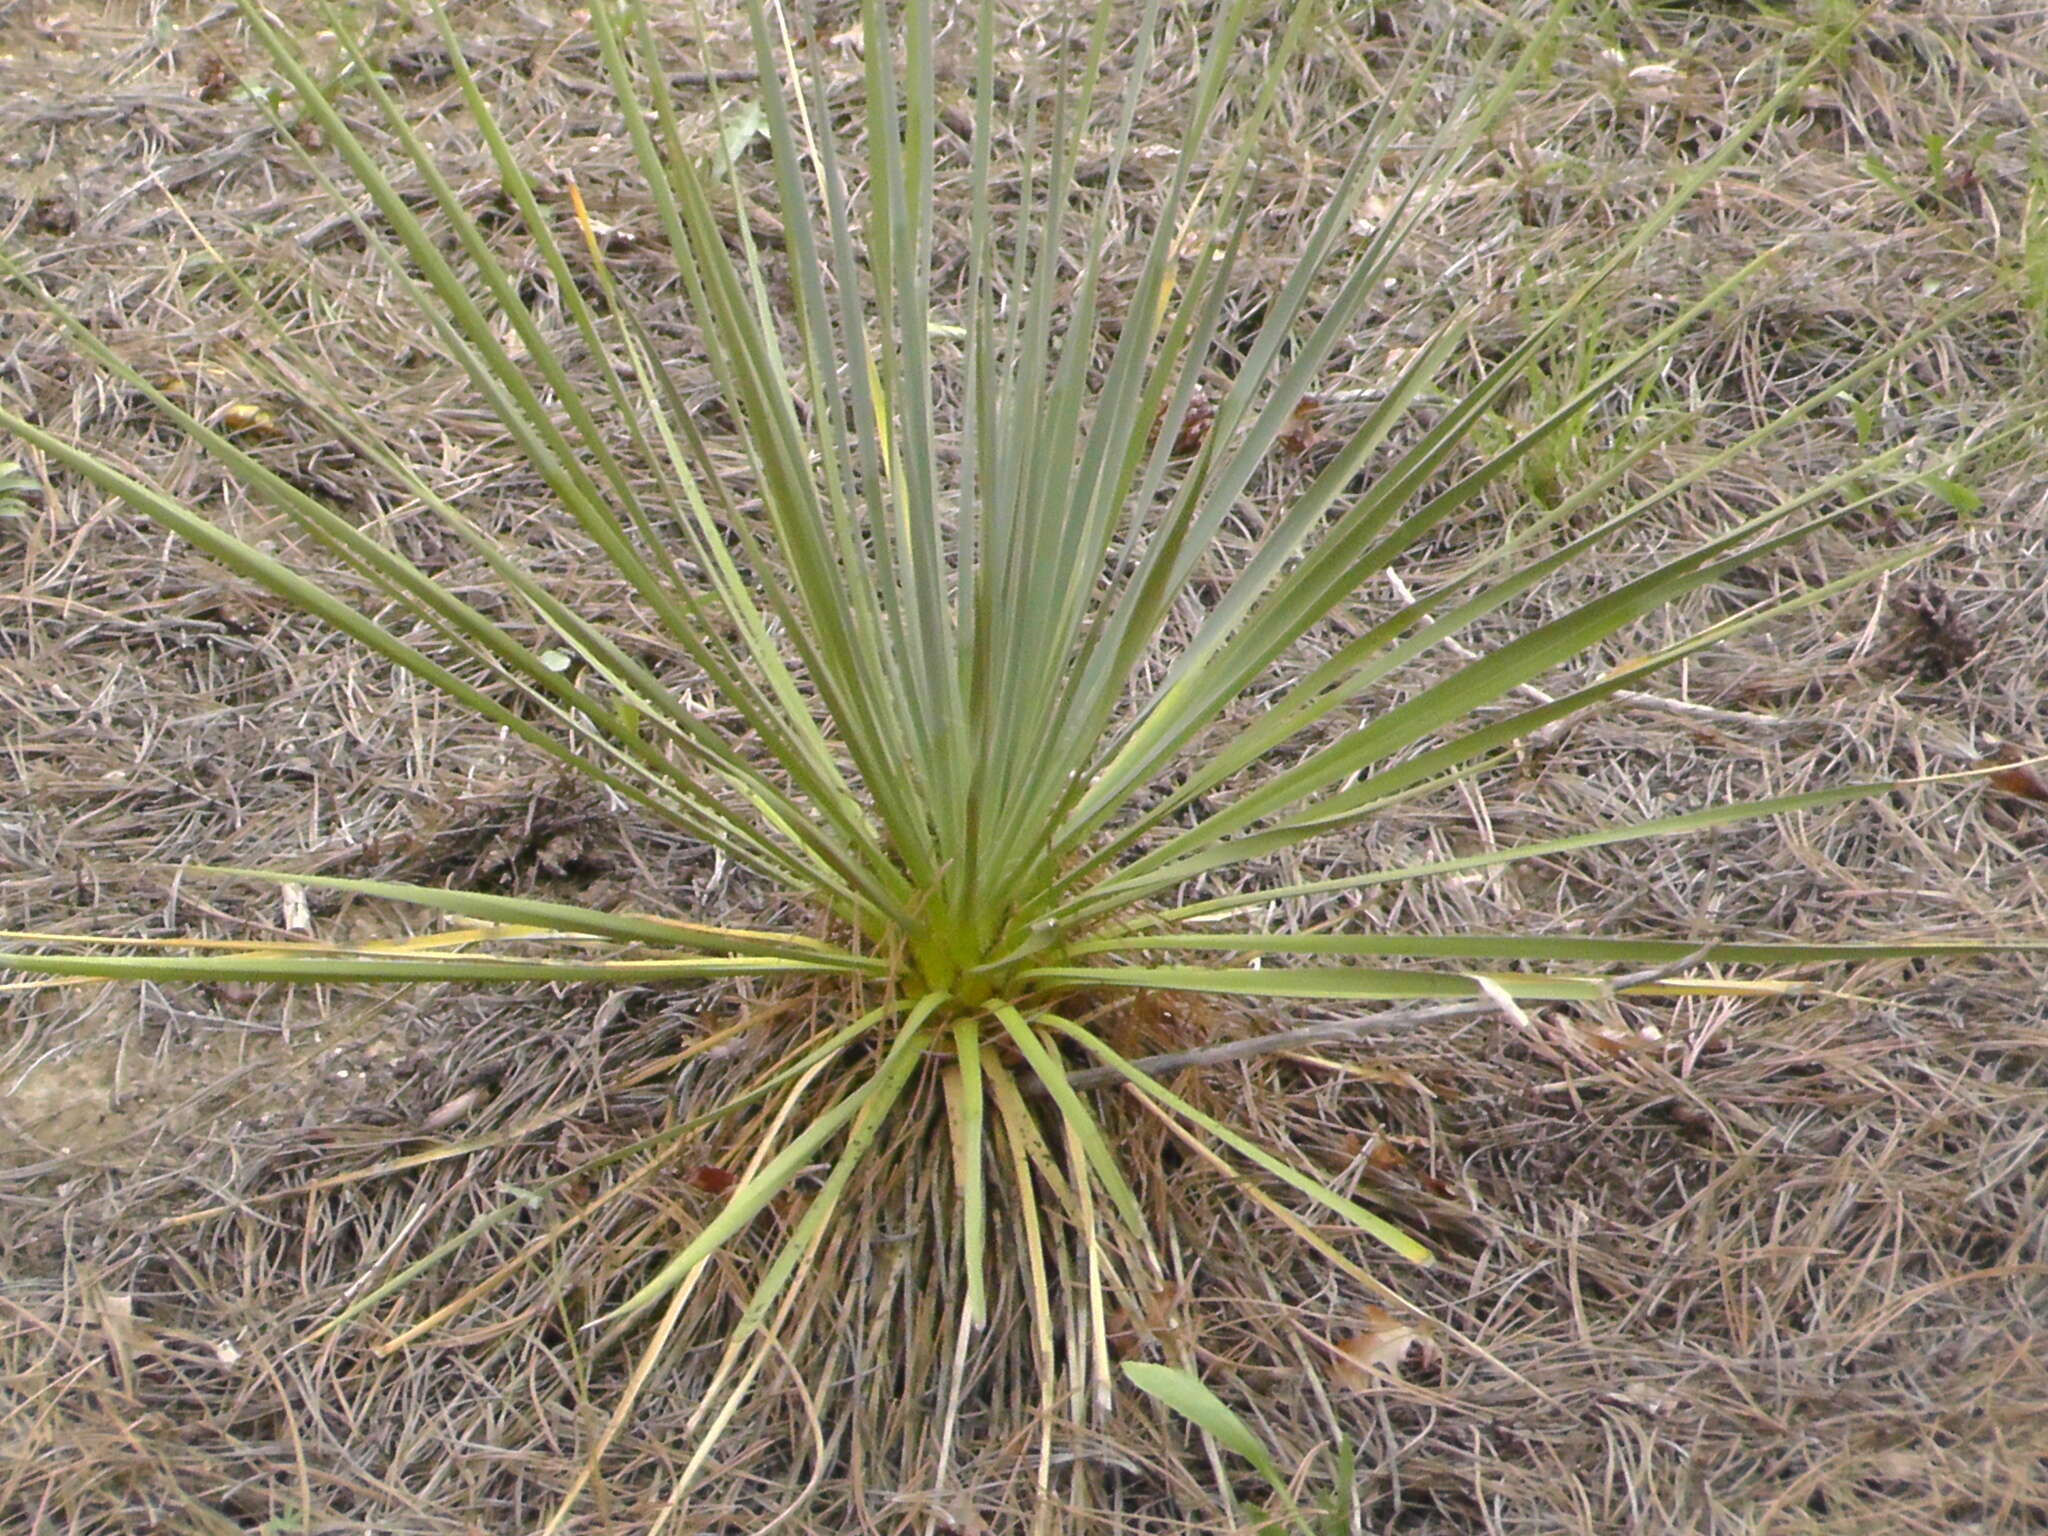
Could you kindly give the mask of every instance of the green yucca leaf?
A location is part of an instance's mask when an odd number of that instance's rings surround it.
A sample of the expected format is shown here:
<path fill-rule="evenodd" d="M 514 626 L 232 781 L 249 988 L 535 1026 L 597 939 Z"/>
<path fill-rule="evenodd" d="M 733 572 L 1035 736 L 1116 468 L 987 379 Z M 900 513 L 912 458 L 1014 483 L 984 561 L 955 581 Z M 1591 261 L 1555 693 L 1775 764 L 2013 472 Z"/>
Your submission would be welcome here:
<path fill-rule="evenodd" d="M 1416 880 L 1426 880 L 1621 843 L 1684 835 L 1746 821 L 1830 808 L 1888 795 L 1910 785 L 1979 777 L 1996 770 L 1982 769 L 1963 774 L 1843 785 L 1828 789 L 1705 807 L 1698 810 L 1518 844 L 1450 858 L 1264 888 L 1253 895 L 1217 897 L 1151 913 L 1129 926 L 1130 944 L 1138 945 L 1155 924 L 1215 920 L 1244 907 L 1297 897 L 1327 895 Z M 1071 945 L 1069 953 L 1110 952 L 1098 938 Z"/>
<path fill-rule="evenodd" d="M 32 953 L 13 949 L 5 954 L 5 967 L 40 976 L 167 981 L 313 984 L 362 982 L 429 983 L 611 982 L 626 986 L 759 975 L 807 976 L 847 974 L 847 967 L 823 962 L 759 956 L 597 960 L 395 954 L 309 943 L 302 946 L 277 945 L 255 954 L 181 956 Z M 35 941 L 62 940 L 63 935 L 22 934 Z"/>
<path fill-rule="evenodd" d="M 407 903 L 498 924 L 516 925 L 542 932 L 587 936 L 643 945 L 705 950 L 723 954 L 809 960 L 871 975 L 884 974 L 884 962 L 852 955 L 834 945 L 802 935 L 727 928 L 636 914 L 606 912 L 567 903 L 377 880 L 315 875 L 292 875 L 262 870 L 192 866 L 193 873 L 285 883 Z"/>
<path fill-rule="evenodd" d="M 1018 978 L 1031 986 L 1075 988 L 1108 987 L 1280 998 L 1380 1001 L 1483 996 L 1488 992 L 1478 979 L 1462 974 L 1355 967 L 1292 967 L 1263 969 L 1124 964 L 1094 967 L 1080 965 L 1032 968 Z M 1546 977 L 1499 973 L 1485 979 L 1516 999 L 1534 1001 L 1594 1001 L 1609 995 L 1607 984 L 1592 978 Z"/>
<path fill-rule="evenodd" d="M 1136 1238 L 1148 1228 L 1136 1197 L 1117 1158 L 1112 1153 L 1095 1118 L 1067 1082 L 1064 1066 L 1032 1025 L 1060 1026 L 1049 1016 L 1029 1022 L 1014 1008 L 997 1002 L 991 1011 L 1057 1106 L 1065 1126 L 1077 1140 L 1085 1156 L 1086 1164 L 1111 1198 L 1127 1233 Z M 1074 1182 L 1082 1182 L 1078 1170 Z"/>
<path fill-rule="evenodd" d="M 981 1036 L 969 1022 L 962 1020 L 952 1026 L 952 1041 L 956 1064 L 943 1076 L 954 1169 L 954 1186 L 960 1206 L 962 1252 L 967 1284 L 967 1323 L 975 1329 L 985 1326 L 987 1319 L 987 1295 L 985 1273 L 988 1215 L 985 1169 L 986 1102 L 984 1096 Z"/>
<path fill-rule="evenodd" d="M 1776 943 L 1692 943 L 1687 941 L 1573 936 L 1360 934 L 1229 934 L 1165 931 L 1113 941 L 1084 941 L 1072 947 L 1075 955 L 1097 952 L 1127 953 L 1132 949 L 1373 957 L 1436 958 L 1541 961 L 1648 967 L 1682 961 L 1701 964 L 1773 967 L 1935 957 L 1961 958 L 2048 949 L 2048 938 L 2017 937 L 2000 940 L 1920 940 L 1898 943 L 1840 941 L 1822 944 Z"/>
<path fill-rule="evenodd" d="M 685 1282 L 699 1266 L 753 1219 L 836 1135 L 840 1128 L 863 1112 L 870 1103 L 885 1104 L 900 1093 L 906 1077 L 926 1046 L 926 1021 L 945 1000 L 937 995 L 921 1000 L 899 1034 L 881 1068 L 828 1108 L 812 1116 L 781 1150 L 729 1192 L 720 1213 L 651 1279 L 600 1323 L 611 1326 L 647 1310 Z M 802 1093 L 806 1078 L 792 1091 L 791 1103 Z M 864 1134 L 873 1136 L 872 1123 Z"/>
<path fill-rule="evenodd" d="M 1048 1025 L 1127 1078 L 1135 1089 L 1215 1139 L 1226 1144 L 1250 1162 L 1348 1220 L 1409 1260 L 1423 1264 L 1432 1261 L 1428 1249 L 1389 1223 L 1311 1177 L 1272 1156 L 1245 1137 L 1195 1107 L 1130 1064 L 1095 1033 L 1064 1020 L 1048 1019 Z"/>

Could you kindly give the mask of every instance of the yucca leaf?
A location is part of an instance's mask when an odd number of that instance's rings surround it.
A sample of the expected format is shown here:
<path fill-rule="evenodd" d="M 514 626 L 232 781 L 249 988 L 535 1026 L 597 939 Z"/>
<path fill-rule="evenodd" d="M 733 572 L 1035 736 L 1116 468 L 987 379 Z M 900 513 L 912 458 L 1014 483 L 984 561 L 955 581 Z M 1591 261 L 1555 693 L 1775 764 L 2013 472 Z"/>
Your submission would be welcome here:
<path fill-rule="evenodd" d="M 1461 779 L 1476 765 L 1554 722 L 1561 721 L 1757 624 L 1816 604 L 1869 578 L 1865 570 L 1691 634 L 1633 666 L 1540 704 L 1470 728 L 1450 741 L 1367 771 L 1445 725 L 1463 722 L 1546 668 L 1545 655 L 1561 659 L 1573 653 L 1563 635 L 1574 630 L 1589 643 L 1664 600 L 1652 594 L 1673 585 L 1702 587 L 1742 564 L 1747 555 L 1733 555 L 1705 571 L 1683 560 L 1639 581 L 1614 604 L 1599 598 L 1553 624 L 1487 655 L 1330 745 L 1311 748 L 1298 762 L 1132 861 L 1049 918 L 1065 922 L 1134 904 L 1196 876 L 1296 846 L 1308 836 L 1348 825 L 1420 785 Z M 1277 812 L 1281 813 L 1265 831 L 1229 835 Z M 1879 570 L 1909 562 L 1911 551 L 1874 563 Z M 1345 784 L 1338 794 L 1310 800 L 1320 789 Z M 1792 542 L 1797 530 L 1769 539 L 1772 544 Z"/>
<path fill-rule="evenodd" d="M 1251 906 L 1301 897 L 1311 897 L 1452 875 L 1623 843 L 1679 836 L 1771 817 L 1796 815 L 1890 795 L 1910 786 L 1944 782 L 1954 775 L 1846 784 L 1828 789 L 1714 805 L 1690 811 L 1410 865 L 1398 865 L 1323 879 L 1263 888 L 1253 894 L 1220 896 L 1167 909 L 1132 920 L 1123 942 L 1084 939 L 1071 946 L 1069 953 L 1082 954 L 1142 946 L 1142 935 L 1157 925 L 1218 919 Z"/>
<path fill-rule="evenodd" d="M 1698 941 L 1640 938 L 1581 937 L 1567 934 L 1521 935 L 1463 933 L 1444 935 L 1386 933 L 1223 934 L 1212 932 L 1162 931 L 1111 941 L 1083 941 L 1071 947 L 1072 954 L 1130 953 L 1133 949 L 1380 958 L 1470 959 L 1654 966 L 1689 960 L 1705 965 L 1780 966 L 1824 964 L 1859 964 L 1882 960 L 1980 957 L 1988 954 L 2048 952 L 2048 938 L 2021 937 L 1987 940 L 1840 941 L 1823 943 Z"/>
<path fill-rule="evenodd" d="M 1486 991 L 1472 977 L 1431 972 L 1359 967 L 1244 968 L 1152 965 L 1072 966 L 1029 968 L 1018 977 L 1023 984 L 1042 987 L 1142 989 L 1246 996 L 1357 1001 L 1383 1001 L 1484 996 Z M 1514 999 L 1532 1001 L 1594 1001 L 1610 995 L 1611 989 L 1597 979 L 1494 973 L 1487 978 Z"/>
<path fill-rule="evenodd" d="M 981 1038 L 973 1025 L 963 1020 L 951 1026 L 955 1061 L 943 1077 L 952 1150 L 955 1191 L 961 1218 L 961 1249 L 967 1288 L 967 1325 L 979 1329 L 987 1323 L 986 1254 L 988 1215 L 985 1169 L 986 1109 Z"/>
<path fill-rule="evenodd" d="M 1613 253 L 1507 362 L 1491 371 L 1359 505 L 1365 512 L 1348 531 L 1325 539 L 1316 550 L 1330 571 L 1320 583 L 1305 574 L 1292 573 L 1260 628 L 1246 629 L 1244 621 L 1312 523 L 1303 520 L 1295 540 L 1269 538 L 1251 570 L 1239 575 L 1224 606 L 1209 617 L 1195 643 L 1180 653 L 1128 740 L 1106 766 L 1090 776 L 1090 792 L 1075 814 L 1081 827 L 1096 825 L 1102 812 L 1154 776 L 1175 747 L 1329 610 L 1330 601 L 1356 585 L 1355 557 L 1343 557 L 1431 474 L 1492 398 L 1516 378 L 1543 343 L 1614 272 L 1633 258 L 1695 192 L 1720 171 L 1802 86 L 1817 60 L 1782 85 L 1693 169 L 1669 199 Z M 1471 496 L 1568 419 L 1599 390 L 1583 395 L 1436 498 L 1406 524 L 1420 531 Z M 1345 480 L 1333 480 L 1325 492 L 1305 497 L 1289 515 L 1327 506 Z M 1641 361 L 1655 342 L 1647 342 L 1600 380 L 1599 391 Z M 1761 257 L 1715 288 L 1695 311 L 1716 300 L 1768 257 Z M 1244 657 L 1233 668 L 1215 665 L 1222 651 Z M 1287 410 L 1305 389 L 1304 382 L 1291 397 L 1280 396 Z"/>
<path fill-rule="evenodd" d="M 1138 1239 L 1148 1227 L 1117 1158 L 1113 1155 L 1092 1112 L 1066 1082 L 1065 1068 L 1032 1026 L 1036 1023 L 1058 1028 L 1057 1022 L 1049 1015 L 1029 1022 L 1013 1007 L 998 1002 L 991 1011 L 1057 1107 L 1063 1122 L 1076 1138 L 1084 1154 L 1086 1166 L 1109 1195 L 1127 1236 Z M 1082 1177 L 1076 1169 L 1076 1183 Z"/>
<path fill-rule="evenodd" d="M 1410 1261 L 1425 1264 L 1433 1261 L 1428 1249 L 1387 1221 L 1262 1149 L 1242 1135 L 1200 1110 L 1134 1066 L 1094 1033 L 1068 1021 L 1048 1019 L 1049 1025 L 1123 1076 L 1138 1091 L 1272 1175 L 1369 1234 Z"/>
<path fill-rule="evenodd" d="M 922 1049 L 924 1038 L 922 1020 L 942 999 L 921 999 L 918 1025 L 902 1027 L 884 1060 L 859 1084 L 816 1115 L 778 1152 L 727 1194 L 724 1205 L 713 1219 L 650 1280 L 611 1313 L 590 1326 L 614 1327 L 658 1303 L 747 1225 L 814 1158 L 815 1154 L 871 1101 L 900 1091 L 903 1071 Z"/>
<path fill-rule="evenodd" d="M 789 958 L 839 965 L 850 971 L 879 975 L 885 971 L 884 962 L 855 955 L 829 943 L 801 935 L 720 927 L 649 915 L 606 912 L 561 902 L 380 880 L 201 865 L 190 867 L 190 873 L 332 890 L 363 897 L 401 902 L 500 924 L 524 926 L 540 932 L 606 938 L 617 942 L 708 951 L 729 955 Z"/>
<path fill-rule="evenodd" d="M 932 1040 L 930 1021 L 950 1000 L 941 993 L 918 999 L 903 1022 L 900 1041 L 876 1069 L 830 1172 L 750 1295 L 727 1348 L 737 1351 L 760 1327 L 831 1218 L 851 1178 L 862 1169 L 869 1152 Z"/>
<path fill-rule="evenodd" d="M 326 983 L 554 983 L 609 982 L 627 986 L 739 977 L 845 975 L 846 967 L 828 962 L 756 956 L 596 960 L 538 958 L 395 955 L 365 948 L 345 952 L 317 942 L 294 948 L 279 942 L 260 953 L 193 956 L 80 954 L 66 955 L 9 951 L 0 955 L 0 968 L 48 976 L 176 982 L 239 982 L 307 985 Z"/>
<path fill-rule="evenodd" d="M 1282 747 L 1373 685 L 1576 561 L 1589 556 L 1676 495 L 1821 408 L 1831 397 L 1821 393 L 1713 454 L 1597 526 L 1537 559 L 1526 558 L 1533 538 L 1563 522 L 1631 473 L 1648 447 L 1622 457 L 1517 539 L 1507 541 L 1477 563 L 1462 580 L 1469 583 L 1489 569 L 1500 572 L 1472 595 L 1460 597 L 1456 581 L 1407 606 L 1339 649 L 1328 661 L 1289 685 L 1283 698 L 1221 749 L 1192 765 L 1176 789 L 1067 874 L 1076 882 L 1180 811 L 1267 754 Z M 1870 466 L 1860 465 L 1812 487 L 1805 501 L 1867 481 Z M 1851 378 L 1867 378 L 1890 366 L 1913 338 L 1907 337 L 1861 362 Z M 1070 842 L 1080 836 L 1084 822 L 1066 833 Z M 1425 359 L 1420 356 L 1410 366 L 1410 379 Z M 1360 435 L 1377 439 L 1373 422 Z"/>

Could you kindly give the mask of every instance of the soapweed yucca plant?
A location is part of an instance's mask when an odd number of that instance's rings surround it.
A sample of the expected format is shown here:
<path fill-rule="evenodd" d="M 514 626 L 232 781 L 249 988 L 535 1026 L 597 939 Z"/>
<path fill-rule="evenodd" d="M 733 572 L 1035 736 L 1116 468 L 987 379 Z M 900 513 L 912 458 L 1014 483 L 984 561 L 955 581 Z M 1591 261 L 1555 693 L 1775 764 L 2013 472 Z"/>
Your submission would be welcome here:
<path fill-rule="evenodd" d="M 1229 335 L 1262 174 L 1254 156 L 1286 57 L 1314 33 L 1313 5 L 1268 17 L 1241 0 L 1210 7 L 1182 137 L 1166 158 L 1136 277 L 1112 304 L 1105 270 L 1160 8 L 1079 10 L 1069 69 L 1039 100 L 998 80 L 998 7 L 975 11 L 963 147 L 943 151 L 931 5 L 865 6 L 855 133 L 842 136 L 824 51 L 767 0 L 747 0 L 766 170 L 691 125 L 646 11 L 593 0 L 589 20 L 695 329 L 687 359 L 635 315 L 573 184 L 546 201 L 495 120 L 447 15 L 432 12 L 510 212 L 564 304 L 573 336 L 550 335 L 343 16 L 327 14 L 373 132 L 254 3 L 244 17 L 288 87 L 269 107 L 313 130 L 369 200 L 360 233 L 553 495 L 561 520 L 630 591 L 673 661 L 663 664 L 556 595 L 510 535 L 483 525 L 373 433 L 277 329 L 278 385 L 462 541 L 498 584 L 475 601 L 197 416 L 53 306 L 79 346 L 358 579 L 335 585 L 7 407 L 13 436 L 635 810 L 668 823 L 801 901 L 808 926 L 776 932 L 473 891 L 276 872 L 266 877 L 430 908 L 457 923 L 391 942 L 126 944 L 18 933 L 4 963 L 40 976 L 305 983 L 695 983 L 738 976 L 807 992 L 754 1081 L 649 1143 L 656 1175 L 710 1125 L 751 1127 L 721 1205 L 583 1320 L 609 1339 L 646 1329 L 622 1416 L 735 1250 L 752 1256 L 683 1486 L 736 1414 L 847 1210 L 914 1161 L 943 1179 L 946 1253 L 929 1280 L 952 1351 L 942 1440 L 979 1390 L 969 1354 L 998 1290 L 1023 1308 L 1041 1418 L 1099 1413 L 1112 1387 L 1108 1315 L 1145 1312 L 1164 1284 L 1157 1226 L 1106 1127 L 1111 1110 L 1155 1124 L 1361 1284 L 1374 1278 L 1329 1219 L 1422 1261 L 1415 1239 L 1162 1081 L 1099 1028 L 1106 999 L 1153 991 L 1474 1008 L 1741 985 L 1698 972 L 1989 949 L 1969 942 L 1838 945 L 1269 929 L 1239 919 L 1304 901 L 1848 802 L 1888 787 L 1855 783 L 1440 861 L 1275 884 L 1246 872 L 1407 799 L 1485 773 L 1534 733 L 1847 582 L 1748 609 L 1553 696 L 1529 692 L 1661 608 L 1892 495 L 1909 479 L 1905 447 L 1866 457 L 1487 650 L 1460 640 L 1724 466 L 1822 410 L 1821 396 L 1726 444 L 1650 497 L 1620 494 L 1640 456 L 1626 452 L 1411 601 L 1291 664 L 1333 610 L 1431 539 L 1756 272 L 1735 271 L 1607 360 L 1539 423 L 1475 454 L 1475 431 L 1595 294 L 1800 86 L 1790 79 L 1517 346 L 1455 399 L 1431 395 L 1461 336 L 1455 324 L 1408 356 L 1329 458 L 1219 582 L 1212 554 L 1258 471 L 1357 334 L 1414 221 L 1490 106 L 1468 98 L 1422 154 L 1403 102 L 1380 110 L 1249 340 Z M 1357 211 L 1406 135 L 1400 196 L 1362 233 Z M 715 435 L 686 401 L 680 367 L 707 369 L 728 420 Z M 965 201 L 965 251 L 937 249 L 940 172 Z M 997 113 L 1023 118 L 1040 160 L 994 165 Z M 757 200 L 781 223 L 782 249 L 762 249 L 743 210 Z M 1831 381 L 1831 394 L 1880 376 L 1906 343 Z M 419 1277 L 417 1264 L 351 1307 L 354 1317 Z M 1419 662 L 1438 668 L 1405 693 L 1385 687 Z M 1256 24 L 1266 72 L 1239 73 Z"/>

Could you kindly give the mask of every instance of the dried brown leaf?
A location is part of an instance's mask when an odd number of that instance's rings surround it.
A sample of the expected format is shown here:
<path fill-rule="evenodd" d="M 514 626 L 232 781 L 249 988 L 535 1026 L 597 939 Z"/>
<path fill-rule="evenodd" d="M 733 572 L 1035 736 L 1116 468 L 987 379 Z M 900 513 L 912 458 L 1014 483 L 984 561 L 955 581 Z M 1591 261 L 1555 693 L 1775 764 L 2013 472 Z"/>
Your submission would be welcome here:
<path fill-rule="evenodd" d="M 1404 1319 L 1382 1307 L 1369 1304 L 1362 1309 L 1363 1330 L 1335 1342 L 1330 1377 L 1332 1384 L 1342 1390 L 1364 1392 L 1386 1384 L 1390 1378 L 1397 1379 L 1405 1365 L 1425 1368 L 1434 1362 L 1437 1351 L 1421 1325 Z"/>
<path fill-rule="evenodd" d="M 707 1193 L 722 1194 L 729 1192 L 739 1181 L 735 1174 L 714 1165 L 696 1165 L 685 1172 L 685 1181 L 694 1187 Z"/>
<path fill-rule="evenodd" d="M 269 441 L 284 437 L 287 433 L 272 411 L 258 403 L 237 400 L 225 407 L 221 416 L 221 428 L 227 435 L 259 441 Z"/>
<path fill-rule="evenodd" d="M 1989 775 L 1987 781 L 1990 787 L 2006 795 L 2048 805 L 2048 775 L 2044 775 L 2040 765 L 2026 761 L 2029 755 L 2015 745 L 2007 744 L 1985 758 L 1980 766 L 2002 763 L 2011 765 Z"/>
<path fill-rule="evenodd" d="M 1407 1162 L 1407 1156 L 1385 1134 L 1375 1133 L 1366 1150 L 1368 1165 L 1378 1171 L 1389 1171 L 1403 1168 Z"/>
<path fill-rule="evenodd" d="M 1319 425 L 1324 409 L 1324 403 L 1320 396 L 1310 395 L 1303 397 L 1292 410 L 1287 427 L 1279 434 L 1278 443 L 1283 452 L 1291 458 L 1299 459 L 1304 457 L 1322 440 Z"/>

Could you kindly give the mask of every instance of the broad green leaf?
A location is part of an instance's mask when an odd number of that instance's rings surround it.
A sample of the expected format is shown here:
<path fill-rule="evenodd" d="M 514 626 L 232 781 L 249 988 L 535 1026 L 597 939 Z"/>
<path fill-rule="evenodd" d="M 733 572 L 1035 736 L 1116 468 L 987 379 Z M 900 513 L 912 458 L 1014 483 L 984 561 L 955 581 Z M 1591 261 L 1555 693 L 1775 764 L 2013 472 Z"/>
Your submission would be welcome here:
<path fill-rule="evenodd" d="M 1251 1463 L 1277 1491 L 1286 1494 L 1287 1484 L 1269 1450 L 1234 1411 L 1189 1370 L 1154 1363 L 1133 1361 L 1122 1364 L 1125 1379 Z"/>

